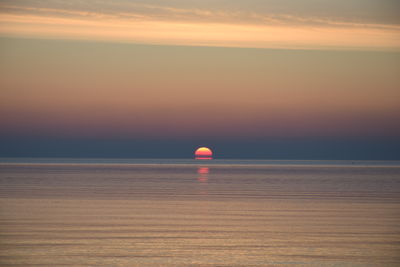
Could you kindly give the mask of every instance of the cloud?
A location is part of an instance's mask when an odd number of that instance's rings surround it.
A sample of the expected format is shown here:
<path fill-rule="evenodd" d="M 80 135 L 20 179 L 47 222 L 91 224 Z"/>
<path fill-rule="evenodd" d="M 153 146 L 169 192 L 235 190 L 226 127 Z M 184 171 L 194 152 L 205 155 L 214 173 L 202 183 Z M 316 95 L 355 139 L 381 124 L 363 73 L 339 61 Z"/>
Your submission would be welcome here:
<path fill-rule="evenodd" d="M 184 4 L 180 1 L 168 1 L 169 5 L 154 1 L 102 1 L 94 0 L 89 2 L 85 1 L 29 1 L 4 1 L 0 6 L 0 34 L 47 38 L 88 39 L 158 44 L 230 46 L 238 47 L 322 49 L 398 49 L 400 45 L 400 25 L 380 22 L 368 22 L 362 15 L 359 19 L 339 18 L 331 14 L 322 17 L 321 11 L 305 13 L 299 7 L 287 5 L 292 8 L 281 9 L 273 0 L 269 11 L 264 8 L 256 9 L 261 4 L 254 0 L 252 8 L 238 5 L 237 0 L 228 5 L 222 5 L 223 1 L 217 1 L 214 6 L 209 7 L 194 5 L 192 0 Z"/>
<path fill-rule="evenodd" d="M 59 15 L 77 17 L 111 17 L 123 19 L 134 18 L 145 18 L 151 20 L 184 21 L 189 21 L 217 23 L 283 24 L 293 26 L 301 24 L 306 25 L 373 25 L 383 27 L 399 25 L 400 21 L 397 16 L 389 16 L 389 8 L 384 9 L 384 16 L 382 9 L 367 3 L 376 2 L 369 0 L 363 0 L 364 5 L 355 5 L 359 0 L 346 1 L 347 4 L 332 5 L 332 1 L 321 1 L 303 0 L 294 2 L 282 0 L 276 1 L 271 0 L 257 1 L 253 0 L 247 1 L 231 1 L 227 4 L 223 1 L 138 1 L 101 1 L 97 0 L 85 1 L 72 0 L 67 2 L 63 1 L 37 1 L 27 0 L 18 2 L 12 1 L 3 1 L 0 7 L 3 13 L 11 13 L 36 15 Z M 399 10 L 399 5 L 392 5 L 395 9 Z M 392 2 L 387 0 L 382 2 Z"/>

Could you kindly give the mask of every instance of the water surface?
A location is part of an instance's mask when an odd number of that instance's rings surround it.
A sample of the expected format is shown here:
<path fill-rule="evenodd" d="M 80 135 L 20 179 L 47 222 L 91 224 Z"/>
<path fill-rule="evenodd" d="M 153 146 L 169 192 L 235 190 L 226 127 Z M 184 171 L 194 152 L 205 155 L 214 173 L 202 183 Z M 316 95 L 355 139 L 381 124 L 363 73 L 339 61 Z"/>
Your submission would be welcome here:
<path fill-rule="evenodd" d="M 119 159 L 0 159 L 0 262 L 2 266 L 275 266 L 400 266 L 400 163 L 377 161 L 282 161 L 218 160 L 197 161 L 193 160 Z"/>

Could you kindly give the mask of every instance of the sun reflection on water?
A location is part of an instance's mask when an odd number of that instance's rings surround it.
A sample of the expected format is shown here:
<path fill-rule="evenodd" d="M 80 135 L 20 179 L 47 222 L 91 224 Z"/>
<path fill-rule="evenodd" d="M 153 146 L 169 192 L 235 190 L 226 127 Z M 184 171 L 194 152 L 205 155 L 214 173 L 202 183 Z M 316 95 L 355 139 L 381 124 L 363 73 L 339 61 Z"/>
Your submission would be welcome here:
<path fill-rule="evenodd" d="M 198 179 L 197 180 L 202 183 L 206 183 L 208 182 L 209 168 L 207 167 L 198 167 L 197 171 L 198 175 Z"/>

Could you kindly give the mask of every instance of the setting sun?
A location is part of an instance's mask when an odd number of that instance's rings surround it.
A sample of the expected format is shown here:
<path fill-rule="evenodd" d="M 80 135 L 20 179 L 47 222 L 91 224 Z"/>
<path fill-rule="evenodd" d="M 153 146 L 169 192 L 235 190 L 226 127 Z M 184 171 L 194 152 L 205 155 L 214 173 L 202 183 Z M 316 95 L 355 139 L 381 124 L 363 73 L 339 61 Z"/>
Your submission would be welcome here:
<path fill-rule="evenodd" d="M 195 158 L 198 159 L 212 159 L 212 154 L 213 154 L 211 150 L 209 148 L 205 147 L 202 147 L 198 148 L 195 152 Z"/>

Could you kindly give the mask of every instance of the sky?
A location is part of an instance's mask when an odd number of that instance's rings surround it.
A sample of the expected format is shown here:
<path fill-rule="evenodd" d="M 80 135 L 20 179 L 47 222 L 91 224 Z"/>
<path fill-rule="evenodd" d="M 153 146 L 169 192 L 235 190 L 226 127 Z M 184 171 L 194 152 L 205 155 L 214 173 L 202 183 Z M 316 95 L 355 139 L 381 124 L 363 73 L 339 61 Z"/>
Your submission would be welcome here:
<path fill-rule="evenodd" d="M 319 159 L 400 159 L 400 9 L 400 2 L 392 0 L 349 0 L 345 1 L 305 0 L 292 1 L 286 0 L 215 0 L 119 1 L 79 0 L 64 1 L 2 0 L 0 7 L 0 157 L 150 157 L 191 158 L 197 146 L 210 146 L 217 158 Z"/>

